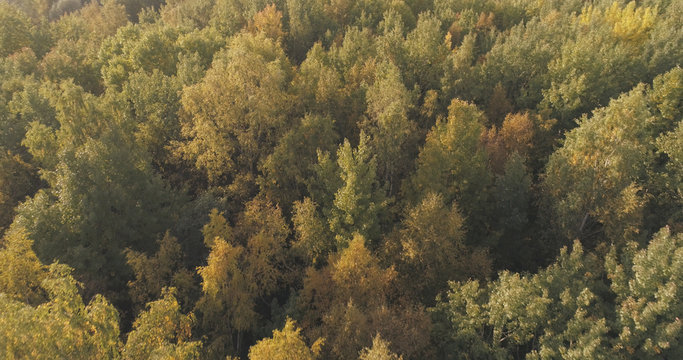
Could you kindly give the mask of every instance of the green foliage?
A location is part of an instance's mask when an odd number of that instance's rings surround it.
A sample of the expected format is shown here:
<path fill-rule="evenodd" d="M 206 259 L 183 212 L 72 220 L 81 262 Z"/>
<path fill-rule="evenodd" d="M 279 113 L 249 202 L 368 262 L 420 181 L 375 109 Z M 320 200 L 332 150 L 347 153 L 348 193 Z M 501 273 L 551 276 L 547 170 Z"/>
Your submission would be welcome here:
<path fill-rule="evenodd" d="M 379 237 L 381 221 L 388 202 L 384 195 L 384 191 L 380 186 L 376 178 L 376 158 L 371 156 L 367 137 L 361 132 L 361 139 L 357 149 L 353 149 L 347 139 L 337 152 L 338 163 L 340 170 L 342 185 L 335 194 L 334 203 L 329 220 L 330 228 L 335 235 L 339 248 L 343 248 L 354 234 L 359 234 L 373 241 Z"/>
<path fill-rule="evenodd" d="M 485 252 L 480 250 L 472 251 L 465 244 L 464 220 L 455 203 L 449 208 L 444 204 L 442 196 L 430 192 L 420 203 L 410 210 L 403 222 L 403 226 L 399 233 L 399 237 L 401 244 L 401 264 L 406 268 L 398 268 L 403 276 L 403 288 L 409 290 L 425 304 L 430 304 L 439 292 L 446 289 L 448 280 L 458 281 L 473 278 L 485 278 L 490 271 L 490 263 Z"/>
<path fill-rule="evenodd" d="M 140 69 L 150 73 L 154 68 L 167 75 L 175 74 L 177 61 L 179 31 L 175 28 L 156 25 L 144 27 L 129 24 L 118 29 L 115 35 L 108 38 L 103 42 L 98 54 L 99 60 L 102 64 L 102 77 L 107 87 L 119 89 L 131 74 Z"/>
<path fill-rule="evenodd" d="M 386 64 L 378 68 L 379 72 L 372 87 L 367 91 L 367 111 L 369 118 L 360 126 L 370 138 L 369 144 L 377 160 L 377 175 L 387 189 L 388 193 L 392 195 L 398 191 L 400 182 L 409 173 L 411 162 L 417 152 L 417 124 L 409 119 L 408 114 L 413 107 L 411 95 L 401 81 L 399 69 L 391 64 Z"/>
<path fill-rule="evenodd" d="M 604 227 L 607 237 L 615 241 L 633 238 L 638 232 L 638 227 L 642 220 L 642 210 L 647 200 L 646 195 L 641 193 L 642 180 L 648 167 L 653 161 L 652 140 L 648 131 L 648 124 L 652 122 L 652 115 L 647 105 L 643 86 L 639 87 L 611 102 L 610 106 L 595 111 L 592 118 L 583 118 L 578 128 L 568 133 L 563 146 L 550 157 L 546 168 L 545 187 L 553 198 L 561 225 L 569 238 L 577 237 L 588 238 L 596 235 L 590 233 L 597 231 L 593 222 L 597 221 Z"/>
<path fill-rule="evenodd" d="M 167 232 L 158 242 L 159 248 L 156 254 L 150 257 L 143 253 L 127 249 L 125 254 L 128 264 L 135 274 L 135 280 L 128 282 L 132 301 L 141 306 L 161 296 L 163 288 L 171 286 L 180 291 L 181 300 L 189 301 L 189 294 L 194 281 L 192 273 L 183 267 L 183 255 L 181 247 L 177 239 Z"/>
<path fill-rule="evenodd" d="M 512 28 L 509 34 L 497 36 L 496 40 L 491 49 L 486 55 L 486 60 L 481 69 L 484 78 L 488 80 L 488 88 L 492 90 L 496 82 L 500 82 L 503 89 L 516 109 L 533 108 L 542 100 L 542 90 L 549 87 L 546 75 L 548 71 L 548 65 L 558 52 L 565 38 L 567 24 L 560 14 L 554 13 L 541 17 L 536 17 L 525 24 L 519 24 Z M 481 96 L 485 94 L 475 94 L 475 96 Z"/>
<path fill-rule="evenodd" d="M 13 226 L 24 228 L 35 242 L 38 255 L 44 260 L 58 259 L 74 267 L 89 291 L 121 290 L 127 279 L 123 249 L 129 246 L 139 250 L 149 249 L 156 235 L 169 227 L 173 198 L 162 180 L 152 171 L 145 156 L 115 122 L 96 109 L 96 104 L 87 96 L 82 96 L 76 87 L 66 86 L 65 93 L 57 103 L 58 117 L 61 125 L 52 139 L 58 143 L 47 149 L 29 149 L 33 153 L 57 148 L 57 153 L 48 154 L 53 158 L 48 162 L 55 168 L 45 168 L 42 175 L 50 187 L 41 190 L 19 207 Z M 87 134 L 88 128 L 93 128 L 93 132 Z"/>
<path fill-rule="evenodd" d="M 683 290 L 680 279 L 683 275 L 683 236 L 679 234 L 672 234 L 669 228 L 663 228 L 655 235 L 646 249 L 636 250 L 633 245 L 621 255 L 622 259 L 620 264 L 614 250 L 607 257 L 606 263 L 612 291 L 616 294 L 617 325 L 615 329 L 618 333 L 619 339 L 614 349 L 621 355 L 645 359 L 652 359 L 660 357 L 678 357 L 682 355 L 680 314 L 683 313 L 683 308 L 679 299 Z"/>
<path fill-rule="evenodd" d="M 0 167 L 3 171 L 0 175 L 0 230 L 9 226 L 14 218 L 14 209 L 17 204 L 27 196 L 36 191 L 40 184 L 35 167 L 25 161 L 19 156 L 8 151 L 0 155 Z"/>
<path fill-rule="evenodd" d="M 31 25 L 28 17 L 18 9 L 6 2 L 2 2 L 0 5 L 0 29 L 0 57 L 5 57 L 23 48 L 32 45 L 32 41 L 30 29 Z"/>
<path fill-rule="evenodd" d="M 524 231 L 529 225 L 529 210 L 531 206 L 532 183 L 522 157 L 515 151 L 505 163 L 504 173 L 496 177 L 494 195 L 496 203 L 496 229 L 500 237 L 496 251 L 500 257 L 497 261 L 509 267 L 514 264 L 518 268 L 528 260 L 528 239 Z"/>
<path fill-rule="evenodd" d="M 309 263 L 315 265 L 326 262 L 327 255 L 334 251 L 337 245 L 334 240 L 334 236 L 331 232 L 327 224 L 319 213 L 316 204 L 310 198 L 306 197 L 303 201 L 294 203 L 292 219 L 296 236 L 296 240 L 292 245 L 294 250 L 300 254 Z"/>
<path fill-rule="evenodd" d="M 680 304 L 675 300 L 682 289 L 677 280 L 680 275 L 680 235 L 672 235 L 667 227 L 655 235 L 646 249 L 638 250 L 634 242 L 622 250 L 612 249 L 602 265 L 601 259 L 590 253 L 586 253 L 577 241 L 570 253 L 564 248 L 554 264 L 532 276 L 501 272 L 497 280 L 485 288 L 475 281 L 452 283 L 447 299 L 441 300 L 432 311 L 439 324 L 436 338 L 447 343 L 441 346 L 455 353 L 467 352 L 475 358 L 505 358 L 514 354 L 532 359 L 579 358 L 586 356 L 605 359 L 618 357 L 631 358 L 677 357 L 680 352 Z"/>
<path fill-rule="evenodd" d="M 466 218 L 470 234 L 481 234 L 484 230 L 484 217 L 491 179 L 486 153 L 480 141 L 484 129 L 482 123 L 482 114 L 475 105 L 454 99 L 449 107 L 449 118 L 439 120 L 430 131 L 417 159 L 417 169 L 404 190 L 404 195 L 415 203 L 431 192 L 442 194 L 447 204 L 455 200 Z"/>
<path fill-rule="evenodd" d="M 416 84 L 423 92 L 431 89 L 436 89 L 440 88 L 440 79 L 443 75 L 443 69 L 448 53 L 448 49 L 444 42 L 444 35 L 441 31 L 441 23 L 437 17 L 430 13 L 421 13 L 418 19 L 416 28 L 406 36 L 406 39 L 403 45 L 405 49 L 406 59 L 404 74 L 408 88 L 412 88 Z"/>
<path fill-rule="evenodd" d="M 303 198 L 307 191 L 306 182 L 314 176 L 313 166 L 317 159 L 317 151 L 330 151 L 335 149 L 338 137 L 334 128 L 334 121 L 327 116 L 311 115 L 306 115 L 295 128 L 291 129 L 282 136 L 271 154 L 266 157 L 259 167 L 263 176 L 258 180 L 262 193 L 285 209 L 289 209 L 290 205 L 295 201 Z"/>
<path fill-rule="evenodd" d="M 315 0 L 285 0 L 285 9 L 287 9 L 288 26 L 289 30 L 287 34 L 286 47 L 291 58 L 297 63 L 306 58 L 306 53 L 320 36 L 325 32 L 326 26 L 323 11 L 323 2 Z"/>
<path fill-rule="evenodd" d="M 135 126 L 134 133 L 136 142 L 150 155 L 153 166 L 168 178 L 173 179 L 172 172 L 176 167 L 176 162 L 170 147 L 173 142 L 180 140 L 181 125 L 178 113 L 180 106 L 180 94 L 183 85 L 180 78 L 167 76 L 155 69 L 151 74 L 140 70 L 132 74 L 122 88 L 121 101 L 126 101 L 130 113 Z"/>

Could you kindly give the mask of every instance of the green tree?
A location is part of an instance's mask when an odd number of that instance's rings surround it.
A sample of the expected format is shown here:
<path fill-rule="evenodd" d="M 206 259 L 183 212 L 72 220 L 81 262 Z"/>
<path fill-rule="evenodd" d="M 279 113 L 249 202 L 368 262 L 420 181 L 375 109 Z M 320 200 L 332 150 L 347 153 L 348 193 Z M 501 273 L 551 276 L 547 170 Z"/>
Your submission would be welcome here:
<path fill-rule="evenodd" d="M 501 268 L 514 268 L 518 269 L 533 260 L 529 257 L 529 235 L 527 231 L 530 220 L 530 214 L 532 198 L 532 183 L 522 157 L 515 151 L 505 164 L 504 173 L 496 177 L 495 186 L 493 197 L 496 204 L 496 211 L 495 230 L 501 238 L 497 241 L 498 245 L 495 250 L 497 257 L 496 261 Z"/>
<path fill-rule="evenodd" d="M 17 78 L 11 80 L 7 78 L 7 108 L 6 117 L 2 123 L 3 129 L 0 133 L 0 138 L 5 148 L 10 151 L 16 154 L 25 154 L 26 149 L 21 147 L 22 140 L 25 136 L 28 128 L 35 122 L 48 126 L 53 126 L 57 124 L 55 109 L 49 100 L 49 87 L 29 77 L 21 79 Z"/>
<path fill-rule="evenodd" d="M 648 95 L 651 108 L 655 116 L 653 130 L 660 133 L 655 142 L 658 153 L 660 157 L 649 176 L 648 187 L 653 193 L 652 215 L 649 219 L 647 228 L 654 231 L 665 224 L 669 225 L 676 231 L 680 231 L 678 226 L 683 218 L 683 211 L 681 207 L 681 189 L 680 185 L 683 181 L 683 168 L 680 163 L 683 158 L 683 126 L 680 120 L 681 116 L 680 104 L 683 99 L 683 69 L 677 68 L 655 78 L 652 89 Z"/>
<path fill-rule="evenodd" d="M 669 160 L 665 166 L 665 170 L 660 175 L 660 180 L 664 189 L 657 197 L 657 209 L 668 209 L 663 218 L 668 223 L 675 227 L 677 232 L 680 228 L 675 224 L 680 224 L 679 220 L 683 217 L 683 213 L 680 206 L 683 200 L 681 198 L 681 185 L 683 182 L 683 167 L 680 162 L 683 161 L 683 123 L 679 123 L 678 127 L 674 131 L 664 134 L 657 139 L 658 150 L 660 154 L 666 154 Z"/>
<path fill-rule="evenodd" d="M 410 210 L 404 219 L 399 234 L 401 245 L 401 265 L 399 269 L 403 289 L 410 291 L 425 304 L 431 304 L 439 292 L 446 289 L 448 280 L 464 280 L 470 278 L 484 278 L 489 275 L 491 265 L 486 253 L 480 250 L 473 251 L 465 245 L 464 219 L 459 212 L 455 203 L 449 208 L 444 204 L 442 196 L 432 193 L 425 196 L 421 203 Z"/>
<path fill-rule="evenodd" d="M 408 173 L 411 169 L 411 161 L 417 153 L 417 124 L 409 119 L 408 114 L 412 107 L 411 95 L 402 83 L 399 69 L 391 64 L 384 64 L 380 68 L 374 83 L 367 91 L 367 107 L 368 119 L 360 125 L 364 132 L 370 137 L 369 145 L 377 160 L 377 175 L 391 196 L 398 191 L 400 182 Z"/>
<path fill-rule="evenodd" d="M 343 248 L 356 232 L 373 242 L 379 239 L 382 218 L 385 214 L 387 203 L 384 193 L 384 189 L 380 187 L 376 177 L 376 159 L 372 154 L 368 142 L 368 137 L 361 133 L 361 142 L 354 151 L 347 139 L 337 152 L 338 164 L 341 171 L 342 186 L 336 191 L 333 208 L 329 220 L 330 228 L 336 237 L 339 248 Z"/>
<path fill-rule="evenodd" d="M 274 1 L 262 0 L 217 0 L 211 10 L 209 23 L 223 34 L 229 36 L 236 33 L 248 23 L 253 16 Z"/>
<path fill-rule="evenodd" d="M 25 161 L 19 156 L 7 151 L 0 154 L 0 168 L 4 169 L 0 177 L 0 232 L 11 224 L 15 213 L 14 209 L 18 203 L 34 193 L 40 185 L 40 180 L 35 167 Z M 0 151 L 5 150 L 0 146 Z"/>
<path fill-rule="evenodd" d="M 595 242 L 604 229 L 607 239 L 617 242 L 635 238 L 642 223 L 642 211 L 647 202 L 647 195 L 640 191 L 643 187 L 643 179 L 649 166 L 653 163 L 653 145 L 648 126 L 652 121 L 652 115 L 647 104 L 643 86 L 639 86 L 630 92 L 612 101 L 608 107 L 596 110 L 591 118 L 584 117 L 576 129 L 567 133 L 563 146 L 552 154 L 546 167 L 544 185 L 553 202 L 561 228 L 569 238 L 577 237 Z"/>
<path fill-rule="evenodd" d="M 485 82 L 480 94 L 475 94 L 482 103 L 487 102 L 495 89 L 496 85 L 500 83 L 505 96 L 510 99 L 514 110 L 533 109 L 543 100 L 543 90 L 549 87 L 547 76 L 549 63 L 556 57 L 569 32 L 567 28 L 568 22 L 564 15 L 555 12 L 542 17 L 535 17 L 527 23 L 521 23 L 511 28 L 509 33 L 502 33 L 497 36 L 495 42 L 486 56 L 486 60 L 481 67 L 481 75 Z"/>
<path fill-rule="evenodd" d="M 435 338 L 444 343 L 440 347 L 447 357 L 453 354 L 467 353 L 473 358 L 527 358 L 536 359 L 565 358 L 580 358 L 582 354 L 597 358 L 610 358 L 611 353 L 608 335 L 611 330 L 608 323 L 609 305 L 605 299 L 611 299 L 600 259 L 593 254 L 585 254 L 578 240 L 570 253 L 565 247 L 553 264 L 534 275 L 522 275 L 505 271 L 500 273 L 498 279 L 487 286 L 481 286 L 477 280 L 464 283 L 452 282 L 447 298 L 439 301 L 432 312 L 439 323 L 435 328 Z"/>
<path fill-rule="evenodd" d="M 170 0 L 162 4 L 159 10 L 159 14 L 162 21 L 166 24 L 176 27 L 185 27 L 199 29 L 207 27 L 213 15 L 213 9 L 216 3 L 216 0 L 189 1 L 185 0 Z"/>
<path fill-rule="evenodd" d="M 326 27 L 323 11 L 322 2 L 317 0 L 285 0 L 285 9 L 287 10 L 288 26 L 287 36 L 285 41 L 289 56 L 292 60 L 298 63 L 302 61 L 306 58 L 306 53 L 325 31 Z"/>
<path fill-rule="evenodd" d="M 180 140 L 181 123 L 178 114 L 180 107 L 180 95 L 183 85 L 180 78 L 168 76 L 155 69 L 150 73 L 139 70 L 131 75 L 122 88 L 121 99 L 129 106 L 128 111 L 135 125 L 134 133 L 136 142 L 150 155 L 152 164 L 165 178 L 172 180 L 176 179 L 174 172 L 178 170 L 177 162 L 171 149 L 173 143 Z"/>
<path fill-rule="evenodd" d="M 157 252 L 152 257 L 144 253 L 128 249 L 125 252 L 127 262 L 135 274 L 135 279 L 128 282 L 129 292 L 133 301 L 139 308 L 161 296 L 163 288 L 170 287 L 177 288 L 182 301 L 188 302 L 194 286 L 193 274 L 184 267 L 183 252 L 178 240 L 167 231 L 163 237 L 157 241 L 159 247 Z"/>
<path fill-rule="evenodd" d="M 683 30 L 673 25 L 683 20 L 683 5 L 672 0 L 668 5 L 664 2 L 660 3 L 657 9 L 657 20 L 650 31 L 649 36 L 644 46 L 644 50 L 642 55 L 646 60 L 651 78 L 681 65 L 680 60 L 683 55 L 681 47 L 676 45 L 683 43 Z"/>
<path fill-rule="evenodd" d="M 131 74 L 139 70 L 151 72 L 155 69 L 168 76 L 176 74 L 179 49 L 178 41 L 181 30 L 159 24 L 145 27 L 129 24 L 118 29 L 115 35 L 107 38 L 100 47 L 98 57 L 102 65 L 101 76 L 108 88 L 119 90 Z"/>
<path fill-rule="evenodd" d="M 2 2 L 0 5 L 0 29 L 0 57 L 5 57 L 19 50 L 24 47 L 28 47 L 32 45 L 31 23 L 28 17 L 16 7 L 6 2 Z"/>
<path fill-rule="evenodd" d="M 351 132 L 347 129 L 347 118 L 353 109 L 349 108 L 351 101 L 351 95 L 344 87 L 343 74 L 335 67 L 333 55 L 323 49 L 322 43 L 317 42 L 309 49 L 305 59 L 299 67 L 292 85 L 302 111 L 313 114 L 320 114 L 335 119 L 337 131 L 344 133 Z"/>
<path fill-rule="evenodd" d="M 30 147 L 29 151 L 34 154 L 46 151 L 52 159 L 49 167 L 44 168 L 42 174 L 49 186 L 41 190 L 19 207 L 13 226 L 24 228 L 35 242 L 36 252 L 40 258 L 49 261 L 58 259 L 74 267 L 78 276 L 86 285 L 87 294 L 124 289 L 128 274 L 122 249 L 129 247 L 138 250 L 149 250 L 157 235 L 169 228 L 174 197 L 163 181 L 153 172 L 145 155 L 126 132 L 120 118 L 105 112 L 96 101 L 71 85 L 66 85 L 57 103 L 59 128 L 54 134 L 48 127 L 45 132 L 53 143 L 36 143 L 36 145 L 50 145 L 42 149 Z"/>
<path fill-rule="evenodd" d="M 449 48 L 444 44 L 444 35 L 441 30 L 441 22 L 434 14 L 426 12 L 421 14 L 418 18 L 416 28 L 406 36 L 404 45 L 407 63 L 404 70 L 405 82 L 408 88 L 413 88 L 416 84 L 422 92 L 432 89 L 438 89 L 442 86 L 440 80 L 443 75 Z"/>
<path fill-rule="evenodd" d="M 485 230 L 486 202 L 488 198 L 491 176 L 488 166 L 487 155 L 480 141 L 484 128 L 482 124 L 482 114 L 474 105 L 454 99 L 449 107 L 449 118 L 439 120 L 430 131 L 417 159 L 417 170 L 404 188 L 404 195 L 415 203 L 431 192 L 443 194 L 444 202 L 449 203 L 455 200 L 466 219 L 469 236 L 480 239 Z"/>
<path fill-rule="evenodd" d="M 329 254 L 336 250 L 337 246 L 334 236 L 331 232 L 327 223 L 319 211 L 317 204 L 313 202 L 310 198 L 306 197 L 303 201 L 298 201 L 294 203 L 292 220 L 296 237 L 296 239 L 292 244 L 292 248 L 310 264 L 317 266 L 325 263 Z"/>
<path fill-rule="evenodd" d="M 309 114 L 304 117 L 296 127 L 290 130 L 281 138 L 271 154 L 266 157 L 259 167 L 263 176 L 259 178 L 260 191 L 287 211 L 293 202 L 302 199 L 307 193 L 306 183 L 315 175 L 313 167 L 317 159 L 317 151 L 331 151 L 336 148 L 338 137 L 334 128 L 334 122 L 330 117 Z"/>
<path fill-rule="evenodd" d="M 606 266 L 612 290 L 616 295 L 617 322 L 615 328 L 619 338 L 615 343 L 614 348 L 620 356 L 648 359 L 678 357 L 683 354 L 683 347 L 681 341 L 681 329 L 683 325 L 679 317 L 683 312 L 683 307 L 679 301 L 683 288 L 680 280 L 683 276 L 683 234 L 673 234 L 667 226 L 654 235 L 647 247 L 638 251 L 634 243 L 620 255 L 613 248 L 606 260 Z"/>
<path fill-rule="evenodd" d="M 548 65 L 548 75 L 551 85 L 544 93 L 543 106 L 552 109 L 553 115 L 559 118 L 561 127 L 568 128 L 572 125 L 570 121 L 599 106 L 605 106 L 614 95 L 628 90 L 644 79 L 648 71 L 643 60 L 635 55 L 642 50 L 642 38 L 646 38 L 656 18 L 652 9 L 644 8 L 634 9 L 635 2 L 621 9 L 615 1 L 610 8 L 603 10 L 586 6 L 573 22 L 576 38 L 563 43 L 559 56 Z"/>

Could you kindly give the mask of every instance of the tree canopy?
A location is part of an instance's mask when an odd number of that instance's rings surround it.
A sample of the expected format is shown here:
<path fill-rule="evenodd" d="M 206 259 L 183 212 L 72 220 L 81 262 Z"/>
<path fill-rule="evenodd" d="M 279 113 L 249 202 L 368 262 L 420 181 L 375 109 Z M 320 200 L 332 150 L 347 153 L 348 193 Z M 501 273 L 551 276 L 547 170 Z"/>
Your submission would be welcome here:
<path fill-rule="evenodd" d="M 681 295 L 683 246 L 683 1 L 655 0 L 0 0 L 0 357 L 48 359 L 598 359 L 683 359 Z"/>

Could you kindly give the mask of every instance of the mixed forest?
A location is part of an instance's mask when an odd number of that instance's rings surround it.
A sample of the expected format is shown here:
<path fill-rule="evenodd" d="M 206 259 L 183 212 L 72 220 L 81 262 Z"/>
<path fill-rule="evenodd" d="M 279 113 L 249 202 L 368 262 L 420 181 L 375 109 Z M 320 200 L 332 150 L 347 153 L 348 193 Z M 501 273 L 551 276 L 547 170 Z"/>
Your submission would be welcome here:
<path fill-rule="evenodd" d="M 683 68 L 683 0 L 90 0 L 0 0 L 0 358 L 5 359 L 585 359 L 683 359 Z"/>

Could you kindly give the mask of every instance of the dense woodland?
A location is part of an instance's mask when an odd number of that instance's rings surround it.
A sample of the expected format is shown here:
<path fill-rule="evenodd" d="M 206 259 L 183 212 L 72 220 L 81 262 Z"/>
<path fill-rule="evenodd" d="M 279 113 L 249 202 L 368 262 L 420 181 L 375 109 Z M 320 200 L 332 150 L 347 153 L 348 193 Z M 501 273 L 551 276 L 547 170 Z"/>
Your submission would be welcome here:
<path fill-rule="evenodd" d="M 344 359 L 683 359 L 683 207 L 681 186 L 683 174 L 683 1 L 491 0 L 105 0 L 82 3 L 78 0 L 0 0 L 0 357 L 4 359 Z"/>

